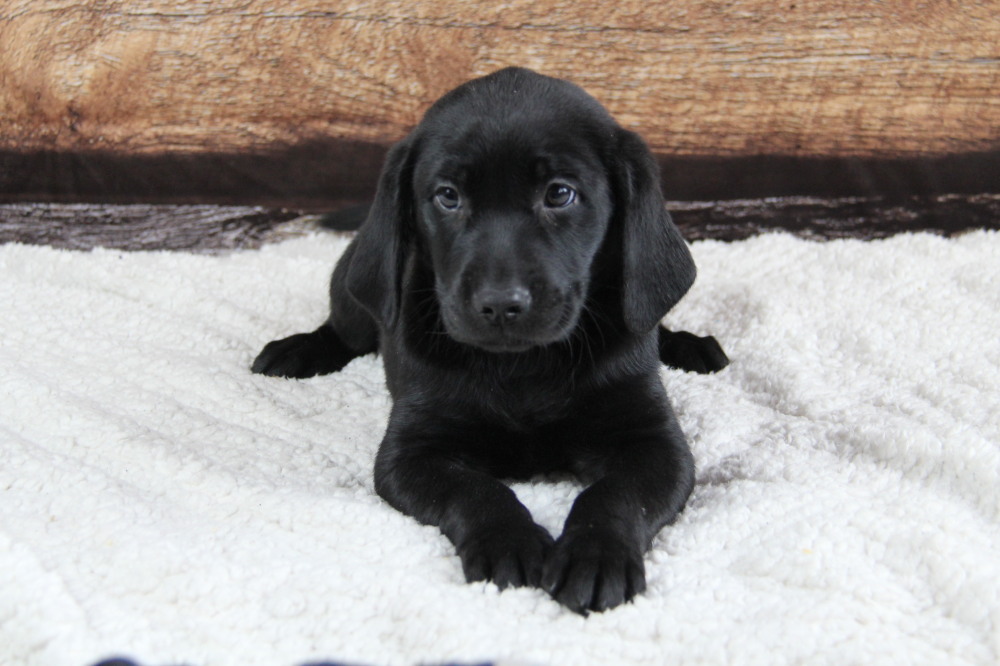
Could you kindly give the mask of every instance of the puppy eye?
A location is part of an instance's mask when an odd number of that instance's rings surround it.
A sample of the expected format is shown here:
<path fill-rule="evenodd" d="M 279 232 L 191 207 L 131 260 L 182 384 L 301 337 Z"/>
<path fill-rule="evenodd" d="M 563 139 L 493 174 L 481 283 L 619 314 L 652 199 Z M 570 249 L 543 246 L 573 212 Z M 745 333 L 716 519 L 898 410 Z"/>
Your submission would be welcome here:
<path fill-rule="evenodd" d="M 545 205 L 552 208 L 562 208 L 570 205 L 575 201 L 577 193 L 572 187 L 562 183 L 553 183 L 548 188 L 545 194 Z"/>
<path fill-rule="evenodd" d="M 434 197 L 436 202 L 443 208 L 447 210 L 454 210 L 460 207 L 461 201 L 459 194 L 454 188 L 445 186 L 437 189 Z"/>

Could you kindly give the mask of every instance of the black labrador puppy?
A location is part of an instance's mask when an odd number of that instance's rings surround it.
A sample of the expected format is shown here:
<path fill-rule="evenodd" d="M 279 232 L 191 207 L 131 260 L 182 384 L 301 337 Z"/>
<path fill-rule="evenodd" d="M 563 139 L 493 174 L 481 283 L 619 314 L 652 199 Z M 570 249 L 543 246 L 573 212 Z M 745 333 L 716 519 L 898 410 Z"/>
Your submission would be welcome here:
<path fill-rule="evenodd" d="M 394 508 L 441 529 L 457 548 L 468 581 L 492 580 L 499 586 L 541 586 L 563 605 L 582 613 L 613 608 L 645 589 L 643 556 L 657 532 L 679 514 L 695 483 L 693 459 L 658 376 L 659 362 L 701 372 L 717 370 L 729 362 L 715 340 L 660 328 L 659 321 L 692 285 L 696 270 L 687 246 L 665 209 L 654 158 L 639 136 L 620 127 L 595 99 L 573 84 L 513 67 L 459 86 L 435 103 L 414 131 L 389 151 L 370 213 L 332 275 L 330 318 L 316 330 L 269 343 L 252 365 L 253 372 L 298 378 L 337 371 L 358 355 L 380 351 L 394 406 L 375 463 L 375 489 Z M 503 480 L 562 471 L 571 472 L 589 484 L 575 501 L 558 540 L 538 525 Z"/>

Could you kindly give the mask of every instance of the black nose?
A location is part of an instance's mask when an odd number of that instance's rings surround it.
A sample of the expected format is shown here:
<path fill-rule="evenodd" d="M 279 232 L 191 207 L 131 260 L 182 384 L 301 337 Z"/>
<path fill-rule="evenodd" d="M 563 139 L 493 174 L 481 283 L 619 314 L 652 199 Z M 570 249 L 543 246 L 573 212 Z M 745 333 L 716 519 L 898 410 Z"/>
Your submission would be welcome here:
<path fill-rule="evenodd" d="M 493 325 L 510 324 L 527 314 L 531 306 L 531 295 L 528 289 L 523 287 L 499 288 L 486 287 L 478 291 L 473 298 L 473 307 L 486 321 Z"/>

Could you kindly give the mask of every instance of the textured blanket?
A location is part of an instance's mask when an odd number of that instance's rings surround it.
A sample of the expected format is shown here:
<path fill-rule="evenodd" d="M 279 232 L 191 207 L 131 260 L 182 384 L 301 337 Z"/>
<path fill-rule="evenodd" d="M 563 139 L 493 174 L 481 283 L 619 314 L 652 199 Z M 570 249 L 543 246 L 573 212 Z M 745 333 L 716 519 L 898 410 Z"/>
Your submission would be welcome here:
<path fill-rule="evenodd" d="M 0 247 L 0 665 L 80 666 L 118 654 L 148 665 L 290 665 L 322 660 L 377 665 L 486 661 L 522 664 L 997 664 L 1000 651 L 1000 234 L 979 231 L 957 239 L 905 235 L 885 241 L 812 243 L 776 234 L 734 244 L 695 243 L 699 281 L 666 321 L 673 326 L 718 336 L 733 364 L 717 375 L 702 376 L 664 369 L 662 376 L 696 456 L 699 483 L 680 521 L 660 534 L 646 560 L 648 591 L 630 605 L 584 618 L 562 609 L 539 590 L 464 584 L 460 563 L 443 535 L 387 507 L 373 492 L 371 467 L 390 406 L 378 357 L 358 358 L 340 373 L 298 382 L 251 375 L 247 367 L 265 341 L 316 326 L 325 317 L 327 276 L 346 239 L 325 234 L 220 256 L 168 253 L 72 252 L 16 245 Z M 540 480 L 513 486 L 541 523 L 556 534 L 578 488 L 571 480 Z"/>

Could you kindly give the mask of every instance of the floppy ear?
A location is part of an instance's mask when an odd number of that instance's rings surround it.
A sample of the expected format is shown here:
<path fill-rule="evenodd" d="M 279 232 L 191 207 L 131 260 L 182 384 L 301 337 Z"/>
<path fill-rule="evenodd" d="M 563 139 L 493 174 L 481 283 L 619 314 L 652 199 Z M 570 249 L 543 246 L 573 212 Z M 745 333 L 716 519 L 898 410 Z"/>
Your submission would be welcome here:
<path fill-rule="evenodd" d="M 381 173 L 374 201 L 367 218 L 358 231 L 345 281 L 350 295 L 383 326 L 390 326 L 395 322 L 400 306 L 402 280 L 409 241 L 413 226 L 412 163 L 411 138 L 407 137 L 390 149 Z"/>
<path fill-rule="evenodd" d="M 616 223 L 621 230 L 622 246 L 622 304 L 625 323 L 632 332 L 643 333 L 651 331 L 693 284 L 696 273 L 695 265 L 687 244 L 666 210 L 657 165 L 647 146 L 636 133 L 620 129 L 613 178 L 616 182 L 615 205 Z"/>

